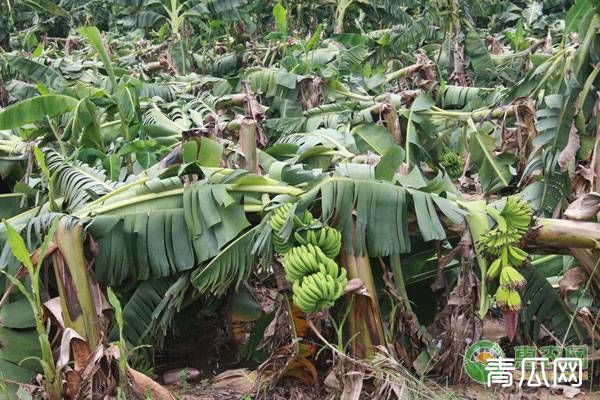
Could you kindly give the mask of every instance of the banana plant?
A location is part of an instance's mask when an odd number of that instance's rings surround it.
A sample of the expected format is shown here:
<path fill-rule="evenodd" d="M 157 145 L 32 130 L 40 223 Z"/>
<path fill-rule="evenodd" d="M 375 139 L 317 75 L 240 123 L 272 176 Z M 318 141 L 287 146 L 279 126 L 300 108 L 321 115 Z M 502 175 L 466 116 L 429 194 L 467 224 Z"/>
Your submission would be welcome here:
<path fill-rule="evenodd" d="M 8 224 L 0 228 L 0 270 L 7 274 L 0 309 L 2 343 L 23 343 L 24 355 L 43 359 L 41 366 L 11 350 L 0 352 L 0 365 L 10 381 L 27 382 L 43 371 L 48 397 L 83 396 L 112 380 L 131 395 L 154 386 L 157 398 L 171 396 L 138 373 L 127 349 L 156 344 L 175 332 L 184 314 L 226 312 L 234 348 L 273 350 L 260 369 L 266 371 L 274 360 L 285 359 L 284 373 L 314 383 L 318 375 L 310 359 L 317 354 L 315 346 L 304 341 L 311 332 L 326 341 L 332 337 L 321 321 L 330 320 L 335 327 L 333 353 L 371 365 L 381 358 L 381 348 L 394 349 L 407 367 L 424 374 L 428 364 L 452 378 L 461 377 L 457 357 L 467 346 L 447 331 L 460 320 L 476 335 L 476 324 L 497 308 L 507 314 L 507 335 L 514 340 L 535 342 L 543 331 L 575 344 L 595 335 L 580 309 L 551 286 L 573 264 L 554 254 L 569 249 L 596 283 L 593 257 L 600 235 L 597 223 L 559 219 L 569 201 L 597 187 L 598 119 L 596 115 L 598 15 L 590 0 L 578 0 L 567 13 L 563 4 L 551 12 L 546 2 L 522 6 L 503 1 L 436 1 L 426 6 L 410 0 L 343 0 L 332 2 L 276 2 L 166 0 L 158 1 L 119 1 L 111 5 L 117 24 L 101 30 L 87 24 L 66 38 L 51 36 L 42 23 L 30 25 L 26 33 L 10 32 L 19 50 L 0 53 L 0 215 Z M 275 310 L 264 311 L 252 297 L 255 284 L 275 294 Z M 287 317 L 291 332 L 272 349 L 266 336 Z M 78 22 L 80 8 L 70 1 L 60 4 Z M 23 26 L 27 12 L 12 13 L 12 26 Z M 107 287 L 118 325 L 112 319 L 103 294 Z M 246 344 L 242 324 L 256 324 Z M 49 324 L 63 346 L 44 335 Z M 436 347 L 430 333 L 444 328 Z M 456 295 L 470 304 L 456 304 Z M 40 263 L 30 261 L 41 252 Z"/>

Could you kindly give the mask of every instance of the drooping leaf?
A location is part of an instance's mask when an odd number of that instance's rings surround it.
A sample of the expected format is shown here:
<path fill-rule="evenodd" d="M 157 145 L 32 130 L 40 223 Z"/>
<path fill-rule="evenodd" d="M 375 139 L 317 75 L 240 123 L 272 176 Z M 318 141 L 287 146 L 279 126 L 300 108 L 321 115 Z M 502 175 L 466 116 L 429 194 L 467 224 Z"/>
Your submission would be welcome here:
<path fill-rule="evenodd" d="M 190 72 L 190 64 L 188 50 L 186 45 L 183 40 L 177 40 L 172 43 L 170 49 L 171 55 L 176 64 L 178 73 L 184 75 Z"/>
<path fill-rule="evenodd" d="M 554 94 L 544 97 L 544 107 L 537 111 L 537 115 L 538 121 L 536 126 L 540 134 L 533 142 L 536 147 L 551 146 L 552 149 L 559 152 L 563 150 L 568 142 L 575 109 L 574 104 L 577 97 L 573 95 Z"/>
<path fill-rule="evenodd" d="M 91 26 L 82 27 L 77 30 L 79 34 L 83 36 L 94 48 L 98 54 L 101 60 L 108 75 L 113 88 L 116 88 L 117 84 L 115 75 L 113 67 L 109 56 L 104 45 L 101 37 L 100 32 L 97 27 Z"/>
<path fill-rule="evenodd" d="M 380 155 L 384 155 L 396 144 L 393 137 L 386 128 L 378 124 L 360 124 L 353 129 L 353 134 L 358 136 L 365 142 L 366 142 L 371 149 Z"/>
<path fill-rule="evenodd" d="M 512 178 L 511 167 L 514 161 L 514 156 L 510 154 L 506 153 L 498 155 L 494 153 L 496 146 L 494 137 L 479 131 L 472 132 L 469 144 L 472 160 L 478 168 L 477 171 L 481 184 L 486 192 L 492 192 L 502 188 L 508 186 Z"/>
<path fill-rule="evenodd" d="M 201 267 L 192 274 L 192 281 L 200 293 L 220 296 L 224 294 L 231 288 L 236 289 L 248 276 L 254 263 L 254 256 L 250 250 L 253 246 L 254 240 L 257 233 L 257 228 L 253 228 L 237 238 L 209 262 L 203 267 Z"/>
<path fill-rule="evenodd" d="M 419 229 L 425 241 L 434 240 L 442 240 L 446 238 L 446 233 L 437 215 L 433 200 L 431 197 L 422 192 L 416 191 L 412 191 L 411 194 L 412 195 Z"/>
<path fill-rule="evenodd" d="M 100 151 L 104 150 L 104 145 L 100 129 L 100 125 L 96 114 L 97 110 L 95 105 L 88 99 L 84 97 L 77 105 L 73 111 L 73 114 L 69 129 L 63 136 L 63 140 L 68 140 L 72 136 L 77 139 L 82 146 L 100 150 Z"/>
<path fill-rule="evenodd" d="M 325 181 L 319 188 L 322 198 L 323 220 L 332 222 L 342 233 L 343 241 L 346 251 L 361 255 L 367 252 L 371 256 L 383 256 L 391 254 L 400 254 L 410 250 L 410 243 L 408 235 L 406 191 L 402 188 L 391 184 L 372 181 L 363 181 L 338 178 Z M 353 210 L 356 210 L 357 221 L 356 232 L 352 228 L 352 220 Z M 304 201 L 311 199 L 316 194 L 313 190 Z M 353 233 L 355 237 L 353 246 Z"/>
<path fill-rule="evenodd" d="M 484 42 L 479 36 L 477 32 L 473 30 L 469 30 L 465 39 L 465 47 L 466 53 L 469 57 L 470 62 L 475 72 L 475 82 L 476 84 L 493 81 L 497 77 L 498 73 L 496 70 L 496 66 L 491 58 Z"/>
<path fill-rule="evenodd" d="M 56 16 L 66 17 L 69 16 L 69 13 L 57 4 L 50 0 L 24 0 L 25 4 L 26 4 L 41 11 L 45 11 L 52 14 Z"/>
<path fill-rule="evenodd" d="M 200 145 L 200 150 L 198 156 L 198 161 L 200 165 L 208 167 L 219 167 L 220 165 L 223 152 L 223 145 L 215 141 L 208 138 L 202 137 Z"/>
<path fill-rule="evenodd" d="M 545 277 L 534 266 L 520 270 L 527 281 L 525 290 L 522 296 L 522 300 L 524 305 L 523 316 L 521 319 L 522 328 L 529 339 L 537 340 L 542 324 L 551 330 L 561 341 L 565 339 L 565 343 L 583 343 L 585 336 L 577 320 L 572 320 L 572 317 L 559 295 Z"/>
<path fill-rule="evenodd" d="M 577 0 L 573 6 L 568 10 L 565 20 L 565 25 L 563 35 L 567 36 L 572 32 L 576 31 L 580 28 L 582 20 L 587 13 L 590 12 L 593 6 L 593 2 L 590 0 Z"/>
<path fill-rule="evenodd" d="M 50 88 L 57 89 L 64 87 L 67 83 L 63 76 L 55 69 L 26 58 L 18 56 L 9 61 L 9 65 L 17 71 L 23 76 L 34 81 L 34 82 L 41 83 Z"/>
<path fill-rule="evenodd" d="M 50 94 L 23 100 L 0 111 L 0 130 L 5 129 L 12 129 L 20 127 L 24 125 L 40 121 L 47 117 L 55 117 L 72 110 L 77 106 L 78 102 L 75 98 L 62 95 Z"/>
<path fill-rule="evenodd" d="M 125 322 L 124 333 L 127 342 L 135 346 L 143 344 L 153 343 L 156 334 L 152 330 L 154 312 L 164 297 L 172 282 L 172 277 L 145 281 L 140 283 L 123 307 L 123 318 Z"/>
<path fill-rule="evenodd" d="M 392 145 L 383 155 L 383 156 L 377 165 L 375 169 L 375 175 L 377 179 L 388 180 L 392 180 L 396 172 L 404 160 L 405 158 L 405 152 L 401 147 L 397 145 Z"/>
<path fill-rule="evenodd" d="M 65 198 L 64 206 L 68 211 L 73 212 L 81 208 L 91 201 L 110 193 L 117 185 L 116 183 L 108 180 L 101 169 L 94 169 L 80 162 L 76 162 L 70 163 L 66 161 L 57 153 L 51 150 L 46 150 L 45 155 L 45 162 L 52 177 L 54 189 Z"/>
<path fill-rule="evenodd" d="M 140 119 L 139 110 L 139 100 L 137 96 L 137 92 L 133 88 L 128 85 L 120 85 L 115 95 L 119 109 L 119 113 L 121 117 L 125 119 L 128 124 L 131 124 L 138 121 Z"/>

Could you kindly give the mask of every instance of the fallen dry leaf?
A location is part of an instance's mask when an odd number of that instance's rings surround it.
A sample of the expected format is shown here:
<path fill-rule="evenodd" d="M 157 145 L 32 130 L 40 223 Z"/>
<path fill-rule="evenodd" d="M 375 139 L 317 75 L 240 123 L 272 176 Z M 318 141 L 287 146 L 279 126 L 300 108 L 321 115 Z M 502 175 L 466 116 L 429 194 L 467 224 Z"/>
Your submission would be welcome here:
<path fill-rule="evenodd" d="M 127 369 L 133 392 L 137 397 L 134 398 L 157 400 L 174 400 L 174 396 L 165 388 L 145 375 L 129 367 Z"/>
<path fill-rule="evenodd" d="M 71 360 L 71 341 L 77 341 L 86 343 L 83 337 L 77 333 L 74 329 L 70 328 L 66 328 L 62 334 L 61 343 L 59 350 L 59 356 L 56 365 L 58 369 L 61 369 L 68 364 Z M 89 356 L 89 349 L 88 354 Z"/>
<path fill-rule="evenodd" d="M 586 220 L 594 218 L 600 210 L 600 194 L 595 192 L 591 192 L 583 195 L 569 205 L 564 214 L 568 219 L 577 220 Z"/>
<path fill-rule="evenodd" d="M 338 380 L 334 369 L 332 369 L 326 377 L 324 381 L 325 385 L 330 388 L 335 389 L 339 388 L 340 384 Z"/>
<path fill-rule="evenodd" d="M 574 159 L 577 152 L 580 146 L 580 138 L 577 129 L 573 122 L 569 135 L 568 142 L 566 146 L 560 153 L 558 159 L 558 163 L 561 169 L 561 171 L 565 172 L 567 168 L 567 164 Z"/>
<path fill-rule="evenodd" d="M 564 300 L 569 293 L 569 292 L 577 290 L 587 281 L 587 275 L 583 269 L 579 267 L 575 267 L 577 268 L 572 268 L 567 271 L 559 282 L 560 294 Z"/>
<path fill-rule="evenodd" d="M 252 392 L 254 390 L 256 382 L 256 372 L 243 368 L 235 369 L 225 371 L 218 375 L 213 380 L 212 387 L 216 389 L 226 388 L 229 390 L 243 394 Z"/>
<path fill-rule="evenodd" d="M 362 390 L 363 384 L 363 378 L 364 376 L 362 372 L 354 371 L 345 374 L 343 378 L 343 391 L 340 397 L 340 400 L 358 400 L 360 396 Z"/>
<path fill-rule="evenodd" d="M 565 385 L 556 385 L 551 388 L 553 393 L 557 394 L 562 393 L 563 397 L 567 399 L 572 399 L 582 392 L 579 388 L 574 387 Z"/>
<path fill-rule="evenodd" d="M 65 326 L 62 311 L 62 306 L 60 301 L 60 297 L 55 297 L 45 302 L 44 305 L 46 312 L 46 314 L 52 316 L 61 329 L 61 330 L 65 330 Z"/>

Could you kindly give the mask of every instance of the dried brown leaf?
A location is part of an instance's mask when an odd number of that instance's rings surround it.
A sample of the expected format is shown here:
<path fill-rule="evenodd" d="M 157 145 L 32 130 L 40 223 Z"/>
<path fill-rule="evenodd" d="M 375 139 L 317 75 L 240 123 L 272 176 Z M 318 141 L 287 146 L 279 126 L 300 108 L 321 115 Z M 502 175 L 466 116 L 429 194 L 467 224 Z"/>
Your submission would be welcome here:
<path fill-rule="evenodd" d="M 128 368 L 128 374 L 135 397 L 140 399 L 163 400 L 173 400 L 174 396 L 165 388 L 147 376 L 131 368 Z"/>
<path fill-rule="evenodd" d="M 347 282 L 345 289 L 345 293 L 349 293 L 358 291 L 363 288 L 364 288 L 364 284 L 361 279 L 357 278 L 353 278 Z"/>
<path fill-rule="evenodd" d="M 343 391 L 341 395 L 340 400 L 359 400 L 360 395 L 362 390 L 364 374 L 361 372 L 356 371 L 352 371 L 345 374 L 343 378 Z"/>
<path fill-rule="evenodd" d="M 586 220 L 594 218 L 600 211 L 600 194 L 595 192 L 591 192 L 583 195 L 569 205 L 565 211 L 564 216 L 569 219 L 576 220 Z"/>
<path fill-rule="evenodd" d="M 74 329 L 70 328 L 66 328 L 62 335 L 60 348 L 59 349 L 59 356 L 57 362 L 57 368 L 61 369 L 65 366 L 70 362 L 71 346 L 72 341 L 78 340 L 84 343 L 86 342 Z M 88 354 L 89 357 L 89 351 Z"/>
<path fill-rule="evenodd" d="M 559 282 L 560 294 L 563 299 L 565 299 L 569 293 L 569 292 L 577 290 L 587 281 L 587 275 L 583 269 L 579 267 L 575 267 L 577 268 L 572 268 L 567 271 Z"/>
<path fill-rule="evenodd" d="M 257 376 L 256 371 L 251 371 L 244 368 L 239 368 L 225 371 L 218 375 L 213 380 L 212 387 L 216 389 L 221 389 L 226 388 L 241 394 L 253 392 L 257 381 Z"/>
<path fill-rule="evenodd" d="M 578 131 L 574 124 L 573 124 L 570 131 L 568 141 L 566 147 L 559 153 L 558 163 L 561 169 L 561 171 L 566 172 L 568 162 L 575 159 L 576 154 L 580 146 L 580 140 Z"/>
<path fill-rule="evenodd" d="M 44 305 L 45 308 L 50 314 L 54 319 L 55 321 L 60 327 L 63 331 L 65 328 L 64 321 L 62 313 L 62 307 L 60 297 L 55 297 L 45 302 Z"/>
<path fill-rule="evenodd" d="M 551 390 L 556 394 L 557 394 L 561 393 L 565 399 L 572 399 L 574 398 L 582 392 L 579 388 L 574 387 L 565 385 L 554 385 Z"/>

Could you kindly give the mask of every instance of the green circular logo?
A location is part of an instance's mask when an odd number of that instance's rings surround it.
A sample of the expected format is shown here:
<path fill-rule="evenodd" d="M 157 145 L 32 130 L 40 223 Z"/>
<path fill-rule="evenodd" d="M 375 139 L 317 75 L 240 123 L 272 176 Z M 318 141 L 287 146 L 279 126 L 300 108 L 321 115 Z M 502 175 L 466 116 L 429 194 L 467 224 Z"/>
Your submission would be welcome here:
<path fill-rule="evenodd" d="M 487 340 L 482 340 L 477 342 L 476 342 L 467 349 L 464 358 L 463 367 L 468 376 L 472 379 L 482 384 L 487 384 L 488 371 L 484 370 L 490 358 L 504 358 L 505 356 L 503 350 L 497 343 Z"/>

